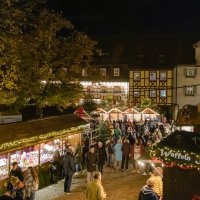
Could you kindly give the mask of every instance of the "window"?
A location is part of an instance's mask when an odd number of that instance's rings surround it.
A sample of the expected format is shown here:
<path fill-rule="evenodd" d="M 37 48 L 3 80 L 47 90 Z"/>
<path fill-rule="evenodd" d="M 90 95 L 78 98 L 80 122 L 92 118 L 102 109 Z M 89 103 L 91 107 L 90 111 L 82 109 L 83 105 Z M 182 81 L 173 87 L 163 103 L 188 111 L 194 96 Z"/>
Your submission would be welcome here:
<path fill-rule="evenodd" d="M 140 97 L 140 93 L 139 89 L 134 89 L 134 93 L 133 96 L 136 97 Z"/>
<path fill-rule="evenodd" d="M 156 81 L 156 72 L 150 72 L 150 78 L 149 76 L 150 81 Z"/>
<path fill-rule="evenodd" d="M 166 72 L 160 72 L 160 81 L 166 81 L 166 76 L 167 76 Z"/>
<path fill-rule="evenodd" d="M 134 72 L 134 79 L 135 81 L 139 81 L 140 79 L 140 73 L 138 72 Z"/>
<path fill-rule="evenodd" d="M 100 68 L 100 75 L 102 76 L 106 76 L 106 68 Z"/>
<path fill-rule="evenodd" d="M 114 68 L 113 71 L 113 76 L 120 76 L 120 68 Z"/>
<path fill-rule="evenodd" d="M 87 71 L 84 69 L 82 69 L 82 75 L 83 77 L 87 77 L 88 75 Z"/>
<path fill-rule="evenodd" d="M 160 96 L 161 98 L 165 98 L 166 96 L 166 89 L 162 89 L 164 90 L 160 90 Z"/>
<path fill-rule="evenodd" d="M 185 77 L 195 77 L 197 73 L 197 69 L 195 68 L 185 68 L 184 71 Z"/>
<path fill-rule="evenodd" d="M 152 99 L 152 97 L 156 97 L 156 90 L 150 90 L 150 93 L 149 95 Z"/>
<path fill-rule="evenodd" d="M 184 88 L 184 92 L 186 96 L 194 96 L 196 93 L 196 86 L 187 86 Z"/>

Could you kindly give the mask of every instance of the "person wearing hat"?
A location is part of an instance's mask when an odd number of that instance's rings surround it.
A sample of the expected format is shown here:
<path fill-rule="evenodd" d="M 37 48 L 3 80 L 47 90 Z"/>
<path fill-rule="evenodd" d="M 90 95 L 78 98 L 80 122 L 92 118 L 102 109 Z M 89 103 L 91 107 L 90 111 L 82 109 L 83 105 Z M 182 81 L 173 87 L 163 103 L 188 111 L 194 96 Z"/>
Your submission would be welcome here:
<path fill-rule="evenodd" d="M 151 178 L 150 177 L 147 181 L 145 186 L 143 187 L 142 188 L 140 191 L 138 200 L 159 200 L 159 198 L 155 191 L 154 192 L 154 187 L 155 183 L 153 179 Z"/>
<path fill-rule="evenodd" d="M 72 194 L 72 192 L 70 190 L 72 182 L 73 174 L 74 174 L 76 170 L 75 169 L 75 165 L 74 158 L 72 154 L 72 151 L 70 147 L 66 148 L 64 157 L 63 158 L 63 169 L 65 178 L 64 183 L 64 192 L 67 194 Z"/>
<path fill-rule="evenodd" d="M 106 197 L 106 192 L 105 194 L 104 190 L 101 180 L 101 173 L 99 172 L 95 172 L 94 175 L 94 180 L 88 183 L 86 187 L 86 199 L 89 200 L 104 200 Z"/>

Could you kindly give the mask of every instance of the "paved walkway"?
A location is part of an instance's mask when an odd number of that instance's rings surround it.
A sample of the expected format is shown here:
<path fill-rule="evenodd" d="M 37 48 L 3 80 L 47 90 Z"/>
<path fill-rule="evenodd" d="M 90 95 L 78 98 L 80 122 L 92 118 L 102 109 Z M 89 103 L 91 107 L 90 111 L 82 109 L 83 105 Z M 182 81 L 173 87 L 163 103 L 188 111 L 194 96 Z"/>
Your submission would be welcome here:
<path fill-rule="evenodd" d="M 112 169 L 108 168 L 106 168 L 102 178 L 102 180 L 105 190 L 107 194 L 107 200 L 137 200 L 138 194 L 140 189 L 145 183 L 148 177 L 149 176 L 144 176 L 141 174 L 132 174 L 131 171 L 132 169 L 127 170 L 122 172 L 117 172 Z M 64 199 L 71 200 L 85 200 L 86 172 L 84 172 L 83 175 L 75 175 L 73 179 L 72 188 L 73 194 L 69 195 L 64 193 L 63 190 L 64 180 L 62 180 L 57 183 L 36 192 L 36 200 L 66 200 Z"/>

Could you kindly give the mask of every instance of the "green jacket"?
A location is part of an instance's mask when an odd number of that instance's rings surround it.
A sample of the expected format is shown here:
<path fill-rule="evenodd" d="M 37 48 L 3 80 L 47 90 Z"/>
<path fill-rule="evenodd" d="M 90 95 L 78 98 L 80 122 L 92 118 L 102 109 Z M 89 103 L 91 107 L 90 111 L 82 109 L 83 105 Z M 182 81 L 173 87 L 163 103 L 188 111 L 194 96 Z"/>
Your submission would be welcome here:
<path fill-rule="evenodd" d="M 95 180 L 90 182 L 90 183 L 87 184 L 86 191 L 86 196 L 87 200 L 102 200 L 106 198 L 102 184 L 99 180 L 95 179 Z"/>

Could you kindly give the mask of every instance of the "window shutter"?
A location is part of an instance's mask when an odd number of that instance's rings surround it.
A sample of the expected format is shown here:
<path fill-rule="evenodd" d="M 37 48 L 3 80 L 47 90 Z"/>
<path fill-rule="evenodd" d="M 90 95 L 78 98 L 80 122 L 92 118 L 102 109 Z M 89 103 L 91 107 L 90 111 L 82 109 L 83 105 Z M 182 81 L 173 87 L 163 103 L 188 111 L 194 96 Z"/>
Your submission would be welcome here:
<path fill-rule="evenodd" d="M 187 77 L 187 68 L 184 68 L 184 76 Z"/>
<path fill-rule="evenodd" d="M 197 68 L 195 68 L 194 70 L 194 74 L 196 77 L 197 73 Z"/>
<path fill-rule="evenodd" d="M 183 88 L 183 92 L 186 96 L 187 95 L 186 90 L 186 86 L 184 86 Z"/>
<path fill-rule="evenodd" d="M 194 95 L 197 94 L 197 86 L 193 86 L 193 93 Z"/>

